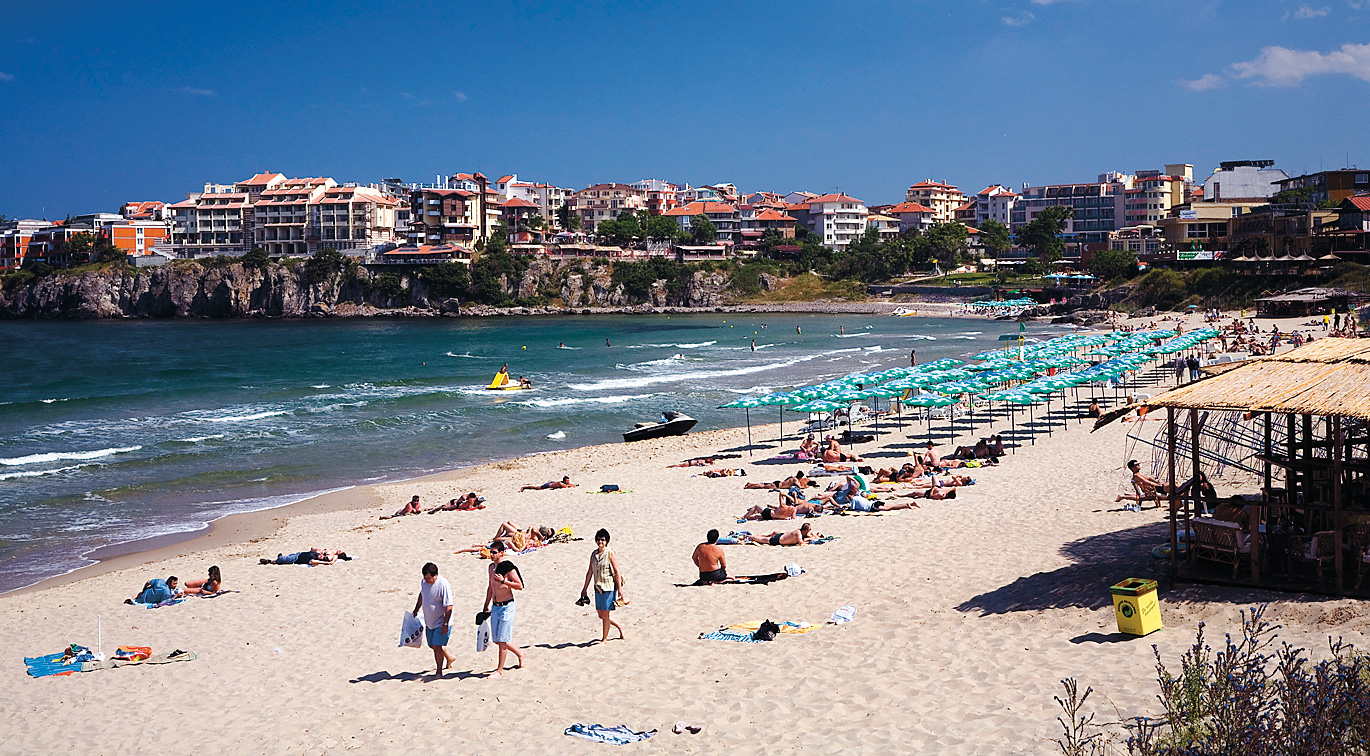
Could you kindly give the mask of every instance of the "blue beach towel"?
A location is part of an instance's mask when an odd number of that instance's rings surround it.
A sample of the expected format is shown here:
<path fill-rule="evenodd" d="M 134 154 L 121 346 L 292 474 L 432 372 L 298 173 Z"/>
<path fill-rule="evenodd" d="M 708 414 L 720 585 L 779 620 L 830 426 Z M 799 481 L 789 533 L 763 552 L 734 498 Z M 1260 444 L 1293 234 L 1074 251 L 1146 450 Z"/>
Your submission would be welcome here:
<path fill-rule="evenodd" d="M 699 639 L 711 640 L 743 642 L 752 643 L 765 643 L 752 637 L 751 632 L 739 633 L 720 630 L 699 635 Z"/>
<path fill-rule="evenodd" d="M 153 609 L 171 606 L 185 602 L 187 598 L 181 597 L 179 598 L 171 599 L 154 603 L 149 603 L 136 601 L 127 602 L 136 607 L 147 609 Z"/>
<path fill-rule="evenodd" d="M 576 723 L 565 729 L 564 734 L 602 743 L 621 745 L 645 740 L 656 734 L 656 730 L 641 732 L 633 731 L 625 725 L 621 725 L 610 727 L 598 724 L 590 724 Z"/>

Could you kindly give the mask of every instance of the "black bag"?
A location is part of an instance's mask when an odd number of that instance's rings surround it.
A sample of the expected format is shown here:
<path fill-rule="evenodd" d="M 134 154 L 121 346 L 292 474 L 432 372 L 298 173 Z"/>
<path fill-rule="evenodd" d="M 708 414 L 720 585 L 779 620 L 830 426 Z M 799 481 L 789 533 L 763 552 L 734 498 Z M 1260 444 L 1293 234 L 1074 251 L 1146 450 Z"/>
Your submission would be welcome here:
<path fill-rule="evenodd" d="M 475 619 L 475 625 L 479 626 L 483 624 L 491 616 L 490 612 L 483 611 L 477 613 Z"/>
<path fill-rule="evenodd" d="M 601 492 L 604 493 L 616 492 L 620 490 L 619 486 L 614 484 L 605 484 L 601 486 Z"/>
<path fill-rule="evenodd" d="M 762 623 L 757 631 L 753 634 L 752 639 L 760 641 L 772 641 L 780 631 L 779 625 L 767 619 Z"/>

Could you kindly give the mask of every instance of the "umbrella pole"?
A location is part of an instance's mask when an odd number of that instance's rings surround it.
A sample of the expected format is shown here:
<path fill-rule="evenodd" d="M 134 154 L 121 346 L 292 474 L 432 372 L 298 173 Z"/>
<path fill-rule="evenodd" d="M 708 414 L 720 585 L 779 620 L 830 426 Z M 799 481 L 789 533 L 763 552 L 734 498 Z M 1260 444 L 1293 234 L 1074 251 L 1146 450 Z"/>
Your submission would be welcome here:
<path fill-rule="evenodd" d="M 1016 455 L 1016 448 L 1017 444 L 1016 433 L 1016 419 L 1015 414 L 1017 406 L 1011 403 L 1009 404 L 1011 428 L 1011 437 L 1013 440 L 1012 453 Z"/>
<path fill-rule="evenodd" d="M 1035 422 L 1033 414 L 1032 404 L 1028 404 L 1030 417 L 1029 423 L 1031 444 L 1035 446 L 1035 428 L 1032 428 L 1032 426 Z"/>
<path fill-rule="evenodd" d="M 779 442 L 783 450 L 785 436 L 783 428 L 783 416 L 784 404 L 778 405 L 780 410 L 780 437 Z"/>
<path fill-rule="evenodd" d="M 748 439 L 748 448 L 749 456 L 753 456 L 752 444 L 752 440 L 750 428 L 750 412 L 749 408 L 746 408 L 746 415 Z"/>
<path fill-rule="evenodd" d="M 878 445 L 879 440 L 878 397 L 872 397 L 872 401 L 874 406 L 874 411 L 876 415 L 873 425 L 875 432 L 876 442 Z"/>

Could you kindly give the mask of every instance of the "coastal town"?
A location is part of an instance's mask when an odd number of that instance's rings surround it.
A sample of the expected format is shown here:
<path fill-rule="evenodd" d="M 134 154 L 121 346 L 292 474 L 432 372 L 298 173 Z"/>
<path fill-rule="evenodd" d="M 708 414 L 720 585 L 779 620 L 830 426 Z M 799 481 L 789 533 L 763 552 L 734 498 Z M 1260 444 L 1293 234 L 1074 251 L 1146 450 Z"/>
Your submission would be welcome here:
<path fill-rule="evenodd" d="M 1315 272 L 1341 260 L 1364 262 L 1370 252 L 1370 171 L 1352 167 L 1291 176 L 1268 159 L 1221 162 L 1203 179 L 1190 164 L 1169 164 L 1128 173 L 1107 170 L 1090 181 L 1011 188 L 996 183 L 971 194 L 944 180 L 917 180 L 898 202 L 869 202 L 838 191 L 743 191 L 730 182 L 695 186 L 657 179 L 596 183 L 574 190 L 509 174 L 491 178 L 479 172 L 436 176 L 434 183 L 410 183 L 394 178 L 368 183 L 340 182 L 328 177 L 294 178 L 268 170 L 231 183 L 208 182 L 181 200 L 129 200 L 112 212 L 77 213 L 60 220 L 12 218 L 0 223 L 0 270 L 19 270 L 41 264 L 60 269 L 95 261 L 103 248 L 139 267 L 161 265 L 170 260 L 242 256 L 256 249 L 272 258 L 303 258 L 329 248 L 369 265 L 470 264 L 496 233 L 502 236 L 509 254 L 566 258 L 709 260 L 794 256 L 804 239 L 839 254 L 863 239 L 909 239 L 952 228 L 964 235 L 966 258 L 978 266 L 1014 270 L 1038 255 L 1023 233 L 1042 217 L 1055 219 L 1061 246 L 1054 262 L 1065 268 L 1088 269 L 1096 253 L 1106 249 L 1134 254 L 1142 265 L 1240 266 L 1245 273 L 1278 275 Z"/>

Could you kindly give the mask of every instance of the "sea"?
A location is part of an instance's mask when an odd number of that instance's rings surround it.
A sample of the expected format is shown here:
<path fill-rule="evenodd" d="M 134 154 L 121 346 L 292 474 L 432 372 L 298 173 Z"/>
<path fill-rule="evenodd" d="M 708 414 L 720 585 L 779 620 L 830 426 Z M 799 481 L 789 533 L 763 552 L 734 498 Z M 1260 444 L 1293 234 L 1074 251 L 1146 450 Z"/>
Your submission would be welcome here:
<path fill-rule="evenodd" d="M 278 507 L 349 486 L 397 480 L 519 455 L 621 441 L 621 432 L 669 408 L 698 419 L 697 430 L 743 426 L 745 411 L 717 407 L 745 395 L 785 390 L 849 374 L 909 364 L 911 348 L 922 362 L 994 348 L 999 335 L 1018 332 L 1018 324 L 977 319 L 814 314 L 728 314 L 622 315 L 406 320 L 0 322 L 0 504 L 0 591 L 11 590 L 91 564 L 96 550 L 169 534 L 193 534 L 224 515 Z M 506 362 L 511 376 L 529 378 L 533 391 L 499 392 L 484 389 Z M 749 412 L 754 423 L 776 422 L 780 411 L 769 407 Z M 1035 336 L 1045 339 L 1065 332 L 1064 327 L 1037 325 Z"/>

